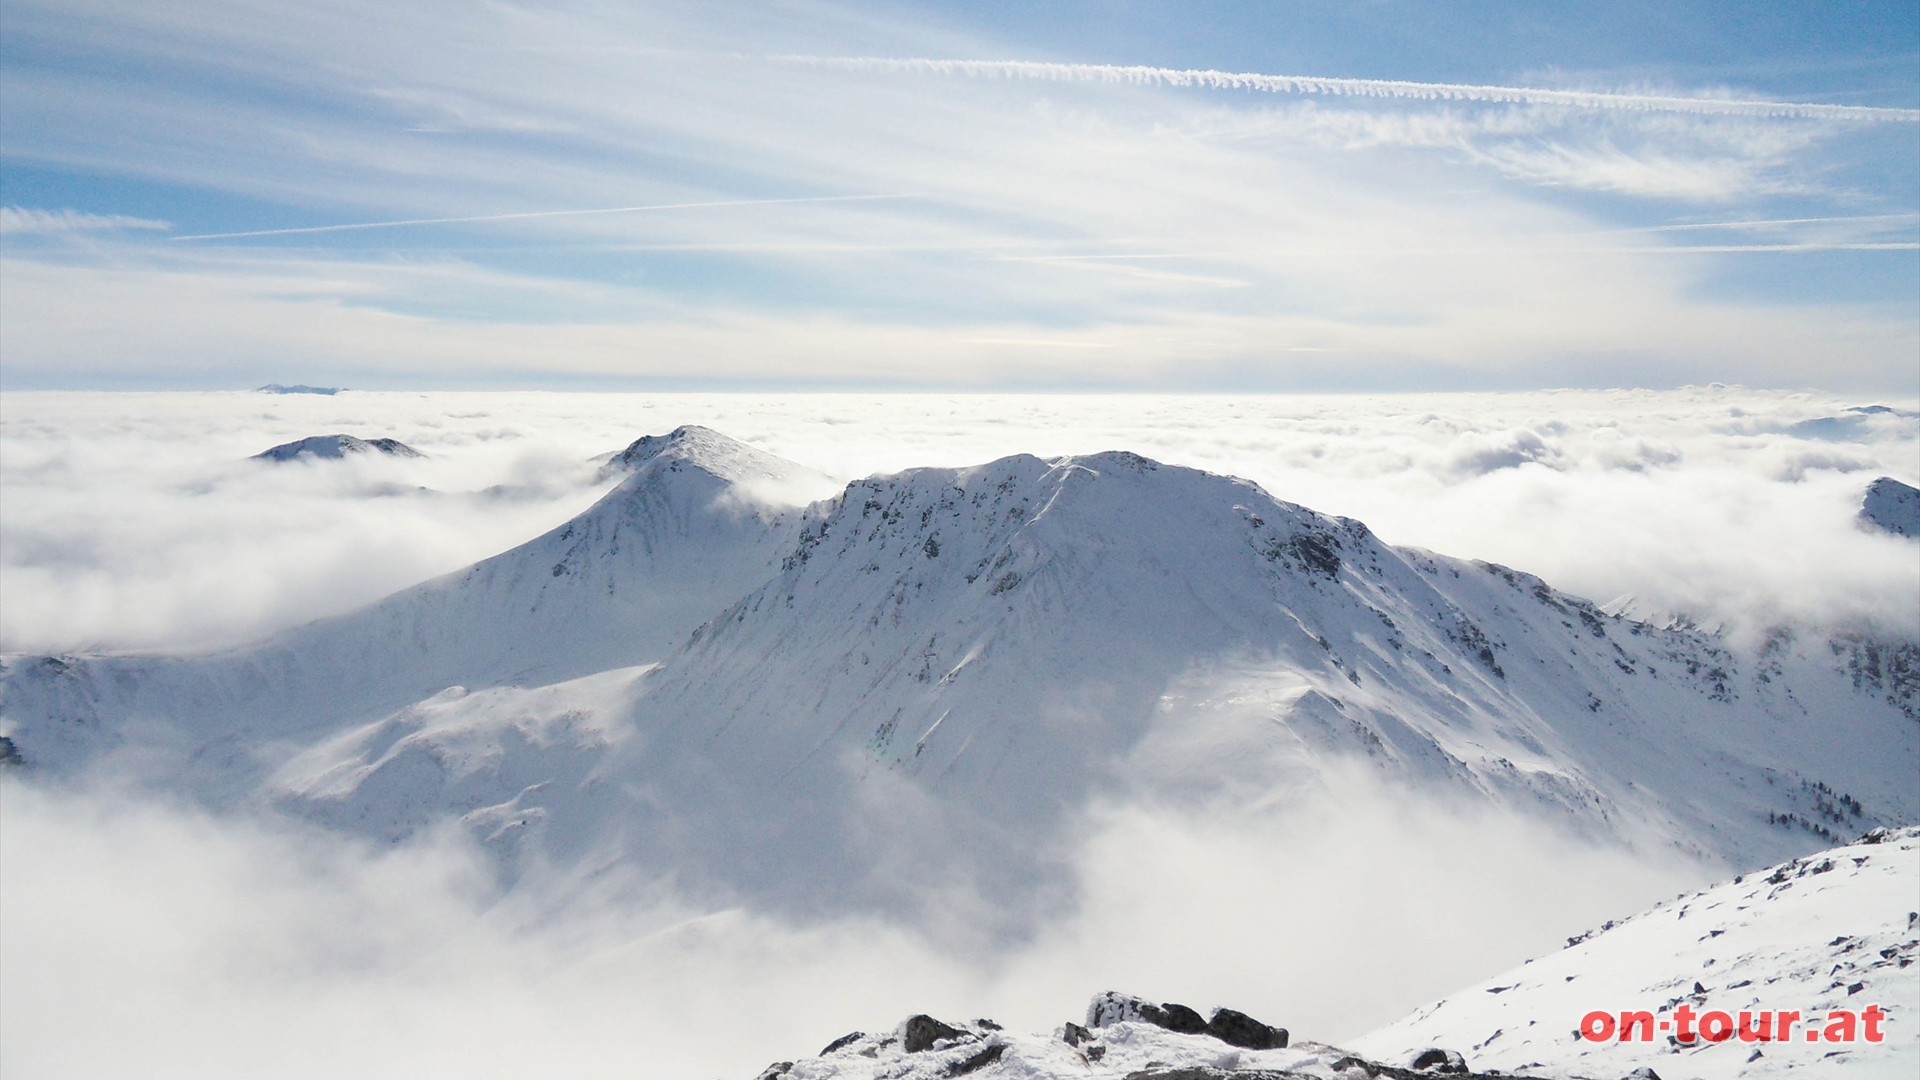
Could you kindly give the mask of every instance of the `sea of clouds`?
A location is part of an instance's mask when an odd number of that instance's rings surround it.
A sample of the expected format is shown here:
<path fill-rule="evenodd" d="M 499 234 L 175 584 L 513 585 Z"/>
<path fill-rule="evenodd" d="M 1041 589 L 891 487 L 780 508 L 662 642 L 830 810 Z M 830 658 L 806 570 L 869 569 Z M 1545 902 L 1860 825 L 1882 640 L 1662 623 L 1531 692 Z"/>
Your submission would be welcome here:
<path fill-rule="evenodd" d="M 1879 475 L 1920 482 L 1920 420 L 1913 402 L 1713 387 L 1670 391 L 1348 396 L 355 393 L 319 395 L 11 393 L 0 407 L 0 651 L 206 648 L 234 644 L 363 603 L 495 553 L 559 524 L 597 498 L 592 457 L 687 422 L 701 424 L 844 480 L 922 465 L 967 465 L 1022 451 L 1047 456 L 1124 448 L 1164 461 L 1251 478 L 1282 499 L 1362 520 L 1389 542 L 1508 564 L 1604 604 L 1629 597 L 1638 614 L 1749 626 L 1787 619 L 1878 622 L 1905 635 L 1920 633 L 1920 573 L 1908 544 L 1855 527 L 1863 487 Z M 273 466 L 246 459 L 278 442 L 332 432 L 401 439 L 429 456 Z M 1894 412 L 1849 412 L 1882 403 Z"/>
<path fill-rule="evenodd" d="M 885 1028 L 917 1010 L 1044 1030 L 1076 1015 L 1101 988 L 1247 1010 L 1313 1038 L 1347 1038 L 1558 944 L 1561 938 L 1728 871 L 1589 847 L 1537 822 L 1374 787 L 1359 775 L 1265 815 L 1140 804 L 1094 807 L 1070 858 L 1071 900 L 1016 941 L 957 949 L 973 912 L 931 905 L 916 919 L 838 916 L 804 924 L 745 908 L 694 904 L 668 886 L 618 905 L 494 893 L 483 858 L 452 832 L 385 849 L 265 813 L 219 813 L 121 786 L 50 786 L 16 775 L 0 778 L 0 1073 L 28 1076 L 750 1076 L 769 1061 L 804 1056 L 846 1030 Z M 697 422 L 844 480 L 881 470 L 1118 449 L 1254 479 L 1281 498 L 1364 520 L 1388 541 L 1503 562 L 1594 598 L 1747 632 L 1782 619 L 1861 624 L 1920 638 L 1920 563 L 1910 542 L 1863 532 L 1853 520 L 1865 485 L 1880 474 L 1920 482 L 1920 425 L 1913 403 L 1714 387 L 1673 391 L 1404 396 L 712 395 L 507 393 L 10 394 L 0 400 L 0 644 L 7 652 L 216 649 L 364 603 L 533 537 L 586 507 L 605 487 L 593 459 L 638 437 Z M 274 465 L 247 459 L 277 442 L 332 432 L 403 440 L 428 456 Z"/>

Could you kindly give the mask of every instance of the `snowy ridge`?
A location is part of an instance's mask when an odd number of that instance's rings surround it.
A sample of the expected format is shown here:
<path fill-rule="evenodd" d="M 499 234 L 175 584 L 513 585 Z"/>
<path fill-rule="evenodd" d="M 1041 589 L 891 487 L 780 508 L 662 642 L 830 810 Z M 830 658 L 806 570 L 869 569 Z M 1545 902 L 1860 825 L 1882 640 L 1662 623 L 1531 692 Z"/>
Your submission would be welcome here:
<path fill-rule="evenodd" d="M 120 657 L 8 658 L 1 704 L 28 760 L 57 770 L 78 767 L 125 742 L 146 742 L 199 761 L 228 796 L 242 795 L 261 778 L 249 759 L 271 762 L 341 724 L 359 724 L 448 690 L 543 684 L 654 662 L 717 608 L 764 580 L 791 543 L 796 509 L 764 501 L 745 486 L 758 479 L 790 480 L 796 468 L 700 428 L 651 439 L 625 479 L 581 516 L 512 550 L 394 595 L 360 611 L 317 621 L 249 647 L 205 657 Z"/>
<path fill-rule="evenodd" d="M 1710 634 L 1619 619 L 1515 570 L 1386 546 L 1363 525 L 1280 501 L 1251 483 L 1114 452 L 1048 461 L 1021 455 L 966 469 L 930 468 L 865 479 L 804 510 L 766 495 L 806 485 L 806 471 L 700 428 L 635 442 L 615 459 L 630 475 L 582 516 L 516 549 L 347 615 L 232 653 L 200 658 L 14 658 L 5 671 L 5 730 L 28 762 L 61 771 L 116 754 L 159 782 L 218 800 L 267 800 L 344 829 L 390 839 L 456 819 L 498 852 L 510 882 L 531 866 L 567 878 L 626 866 L 782 910 L 900 910 L 936 897 L 971 897 L 1017 926 L 1033 906 L 1057 903 L 1063 855 L 1091 806 L 1118 799 L 1256 813 L 1302 790 L 1332 791 L 1356 761 L 1388 783 L 1471 804 L 1491 802 L 1601 841 L 1756 866 L 1876 825 L 1920 820 L 1920 727 L 1905 713 L 1886 658 L 1864 639 L 1851 655 L 1814 635 L 1783 632 L 1746 654 Z"/>
<path fill-rule="evenodd" d="M 1873 833 L 1855 843 L 1735 878 L 1576 938 L 1565 949 L 1450 996 L 1354 1043 L 1363 1053 L 1387 1058 L 1423 1046 L 1458 1047 L 1477 1066 L 1616 1076 L 1647 1066 L 1666 1079 L 1835 1075 L 1909 1079 L 1920 1071 L 1920 829 Z M 1588 1011 L 1647 1010 L 1667 1019 L 1684 1003 L 1696 1013 L 1795 1010 L 1818 1020 L 1800 1027 L 1823 1027 L 1830 1009 L 1861 1010 L 1874 1003 L 1886 1012 L 1884 1042 L 1808 1042 L 1800 1029 L 1787 1041 L 1728 1041 L 1683 1047 L 1660 1034 L 1652 1041 L 1589 1042 L 1573 1034 Z"/>

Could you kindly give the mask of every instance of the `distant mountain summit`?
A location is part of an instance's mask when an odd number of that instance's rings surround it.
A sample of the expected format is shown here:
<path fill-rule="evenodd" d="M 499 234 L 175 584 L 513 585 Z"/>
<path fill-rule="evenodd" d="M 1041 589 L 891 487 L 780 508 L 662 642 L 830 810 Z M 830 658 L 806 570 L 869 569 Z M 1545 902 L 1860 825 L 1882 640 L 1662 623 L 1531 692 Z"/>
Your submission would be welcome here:
<path fill-rule="evenodd" d="M 278 445 L 253 456 L 254 460 L 285 462 L 303 459 L 338 459 L 351 455 L 374 453 L 401 458 L 422 458 L 426 455 L 395 439 L 385 438 L 366 440 L 342 434 L 309 437 Z"/>
<path fill-rule="evenodd" d="M 307 394 L 331 396 L 340 392 L 344 388 L 334 387 L 321 387 L 302 384 L 287 385 L 274 383 L 270 383 L 257 388 L 255 392 L 271 394 Z"/>
<path fill-rule="evenodd" d="M 631 475 L 663 460 L 668 471 L 685 467 L 697 469 L 725 482 L 759 489 L 787 487 L 823 494 L 835 493 L 840 487 L 824 475 L 731 438 L 701 425 L 683 425 L 664 435 L 643 436 L 620 451 L 595 459 L 601 462 L 600 479 Z"/>
<path fill-rule="evenodd" d="M 1910 538 L 1920 538 L 1920 490 L 1889 477 L 1880 477 L 1868 485 L 1858 517 L 1863 526 Z"/>

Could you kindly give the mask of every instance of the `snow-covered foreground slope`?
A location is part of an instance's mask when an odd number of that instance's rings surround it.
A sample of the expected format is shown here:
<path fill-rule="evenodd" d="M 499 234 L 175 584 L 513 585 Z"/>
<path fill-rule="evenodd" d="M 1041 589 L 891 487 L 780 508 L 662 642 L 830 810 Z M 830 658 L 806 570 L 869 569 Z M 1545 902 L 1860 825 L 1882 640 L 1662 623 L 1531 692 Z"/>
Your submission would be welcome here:
<path fill-rule="evenodd" d="M 1611 924 L 1558 952 L 1442 1000 L 1345 1048 L 1311 1040 L 1230 1009 L 1201 1010 L 1110 993 L 1097 996 L 1085 1015 L 1044 1034 L 1009 1031 L 988 1019 L 949 1022 L 920 1014 L 886 1031 L 851 1033 L 828 1044 L 815 1057 L 775 1062 L 758 1080 L 926 1080 L 971 1075 L 986 1080 L 1084 1077 L 1140 1080 L 1265 1080 L 1427 1075 L 1522 1076 L 1569 1079 L 1652 1075 L 1667 1080 L 1781 1076 L 1912 1077 L 1920 1070 L 1920 830 L 1877 831 L 1855 843 L 1734 879 Z M 1697 1015 L 1769 1012 L 1748 1030 L 1791 1034 L 1785 1041 L 1732 1038 L 1681 1045 L 1662 1035 L 1645 1041 L 1589 1040 L 1574 1033 L 1589 1012 L 1645 1010 L 1670 1024 L 1682 1007 Z M 1827 1041 L 1834 1010 L 1863 1015 L 1871 1005 L 1880 1016 L 1876 1041 L 1860 1026 L 1853 1041 Z M 1802 1014 L 1790 1031 L 1772 1022 L 1784 1009 Z"/>
<path fill-rule="evenodd" d="M 1909 828 L 1750 873 L 1584 935 L 1566 948 L 1421 1009 L 1405 1019 L 1353 1043 L 1358 1051 L 1387 1059 L 1431 1044 L 1461 1050 L 1476 1067 L 1609 1077 L 1647 1066 L 1667 1080 L 1776 1076 L 1912 1078 L 1920 1072 L 1920 832 Z M 1787 1030 L 1758 1020 L 1758 1014 L 1800 1013 L 1786 1040 L 1729 1039 L 1686 1046 L 1669 1039 L 1682 1007 L 1698 1018 L 1715 1011 L 1753 1017 L 1748 1033 Z M 1613 1013 L 1645 1011 L 1656 1016 L 1652 1039 L 1590 1041 L 1574 1034 L 1583 1017 L 1596 1010 Z M 1846 1043 L 1824 1039 L 1833 1009 L 1859 1014 L 1872 1004 L 1884 1012 L 1883 1041 L 1868 1042 L 1864 1026 Z"/>
<path fill-rule="evenodd" d="M 623 872 L 786 912 L 964 910 L 1018 928 L 1032 911 L 1072 902 L 1065 868 L 1101 807 L 1151 805 L 1275 816 L 1303 793 L 1368 798 L 1340 780 L 1358 762 L 1375 781 L 1462 806 L 1492 806 L 1607 844 L 1749 865 L 1811 849 L 1831 834 L 1920 818 L 1920 736 L 1908 685 L 1892 676 L 1914 647 L 1780 633 L 1744 652 L 1713 636 L 1616 619 L 1523 573 L 1384 545 L 1361 524 L 1279 501 L 1253 484 L 1116 452 L 1049 461 L 1022 455 L 967 469 L 922 469 L 860 481 L 802 512 L 764 493 L 794 485 L 801 470 L 711 432 L 684 428 L 620 456 L 631 475 L 585 515 L 517 549 L 353 613 L 236 652 L 205 658 L 19 658 L 6 670 L 6 730 L 26 762 L 61 772 L 105 758 L 158 783 L 195 789 L 216 802 L 269 802 L 355 833 L 393 840 L 453 820 L 496 851 L 508 882 L 533 874 L 557 886 Z"/>

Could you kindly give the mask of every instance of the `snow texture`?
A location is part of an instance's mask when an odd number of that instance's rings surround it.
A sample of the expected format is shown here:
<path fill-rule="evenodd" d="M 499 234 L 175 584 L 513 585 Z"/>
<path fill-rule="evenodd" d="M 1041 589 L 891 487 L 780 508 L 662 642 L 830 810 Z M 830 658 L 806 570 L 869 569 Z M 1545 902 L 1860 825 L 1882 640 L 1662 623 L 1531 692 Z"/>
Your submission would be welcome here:
<path fill-rule="evenodd" d="M 506 887 L 534 876 L 558 886 L 620 866 L 672 873 L 681 885 L 784 912 L 911 911 L 927 903 L 975 903 L 1014 924 L 1054 896 L 1062 855 L 1091 806 L 1120 799 L 1258 814 L 1298 789 L 1332 790 L 1356 762 L 1393 786 L 1498 806 L 1608 844 L 1749 866 L 1803 853 L 1870 827 L 1920 819 L 1916 645 L 1783 627 L 1756 645 L 1616 617 L 1522 572 L 1383 544 L 1363 524 L 1280 501 L 1250 482 L 1112 452 L 1050 460 L 1020 454 L 967 469 L 929 468 L 864 479 L 809 507 L 786 501 L 806 471 L 703 428 L 640 440 L 608 462 L 627 476 L 585 514 L 523 545 L 365 608 L 234 651 L 198 657 L 80 656 L 7 658 L 0 722 L 28 769 L 63 775 L 106 766 L 217 806 L 265 802 L 352 833 L 391 841 L 456 821 L 496 853 Z"/>
<path fill-rule="evenodd" d="M 946 1024 L 920 1015 L 885 1033 L 853 1032 L 830 1043 L 814 1058 L 774 1063 L 759 1080 L 924 1080 L 965 1075 L 1046 1080 L 1074 1077 L 1185 1080 L 1265 1080 L 1430 1075 L 1413 1067 L 1430 1060 L 1452 1064 L 1454 1076 L 1621 1077 L 1645 1068 L 1666 1079 L 1835 1075 L 1906 1078 L 1920 1070 L 1920 966 L 1920 917 L 1911 910 L 1920 897 L 1920 829 L 1877 830 L 1856 842 L 1718 884 L 1581 936 L 1565 949 L 1451 996 L 1344 1048 L 1308 1041 L 1272 1049 L 1237 1048 L 1219 1034 L 1223 1008 L 1198 1029 L 1172 1019 L 1197 1010 L 1114 992 L 1101 993 L 1088 1006 L 1085 1026 L 1068 1022 L 1047 1035 L 1009 1033 L 988 1019 Z M 1794 1008 L 1824 1020 L 1828 1009 L 1885 1009 L 1885 1040 L 1878 1043 L 1722 1042 L 1683 1047 L 1669 1041 L 1592 1043 L 1574 1035 L 1581 1017 L 1593 1008 L 1669 1012 L 1684 1002 L 1699 1012 Z"/>
<path fill-rule="evenodd" d="M 1858 842 L 1750 873 L 1582 935 L 1562 950 L 1452 995 L 1353 1043 L 1366 1055 L 1391 1061 L 1422 1046 L 1458 1047 L 1475 1067 L 1612 1077 L 1646 1067 L 1669 1079 L 1787 1076 L 1910 1077 L 1920 1074 L 1920 877 L 1920 828 L 1870 834 Z M 1575 1037 L 1575 1028 L 1588 1011 L 1648 1011 L 1667 1018 L 1683 1002 L 1697 1013 L 1796 1010 L 1819 1021 L 1799 1027 L 1822 1027 L 1829 1011 L 1879 1005 L 1886 1013 L 1884 1042 L 1807 1042 L 1799 1029 L 1790 1041 L 1676 1044 L 1660 1033 L 1653 1041 L 1591 1042 Z"/>
<path fill-rule="evenodd" d="M 1920 490 L 1889 477 L 1880 477 L 1871 483 L 1866 491 L 1859 517 L 1864 526 L 1904 537 L 1920 539 Z"/>

